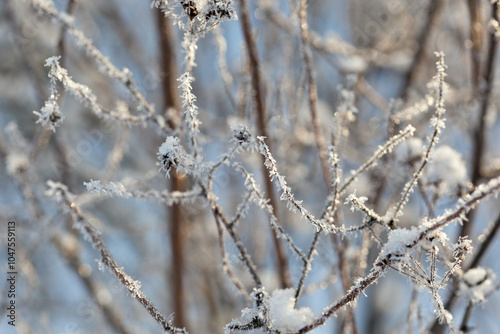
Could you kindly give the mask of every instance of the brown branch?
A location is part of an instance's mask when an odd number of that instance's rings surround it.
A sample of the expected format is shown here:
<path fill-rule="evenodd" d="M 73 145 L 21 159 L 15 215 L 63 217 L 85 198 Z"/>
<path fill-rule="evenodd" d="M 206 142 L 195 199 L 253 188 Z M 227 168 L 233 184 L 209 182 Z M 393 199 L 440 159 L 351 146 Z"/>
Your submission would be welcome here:
<path fill-rule="evenodd" d="M 482 17 L 481 13 L 480 2 L 476 0 L 468 0 L 468 6 L 471 24 L 471 29 L 470 34 L 472 45 L 470 54 L 471 58 L 471 64 L 472 69 L 471 78 L 472 86 L 474 94 L 478 94 L 479 90 L 480 72 L 481 54 L 483 43 L 483 33 L 484 29 L 482 23 Z"/>
<path fill-rule="evenodd" d="M 101 262 L 118 280 L 129 292 L 132 298 L 136 299 L 145 309 L 161 326 L 163 330 L 172 333 L 187 333 L 184 329 L 174 327 L 169 320 L 162 315 L 158 309 L 147 297 L 141 289 L 141 284 L 128 275 L 118 264 L 105 244 L 100 232 L 84 217 L 79 206 L 72 200 L 76 196 L 69 192 L 66 186 L 60 183 L 56 183 L 52 181 L 48 181 L 49 189 L 45 194 L 60 206 L 63 211 L 71 215 L 73 222 L 73 227 L 77 229 L 83 236 L 100 254 Z"/>
<path fill-rule="evenodd" d="M 326 155 L 326 151 L 325 142 L 322 133 L 317 110 L 317 90 L 312 62 L 312 56 L 309 47 L 309 36 L 307 20 L 307 0 L 300 0 L 299 20 L 300 20 L 299 24 L 301 33 L 303 57 L 304 61 L 308 84 L 308 100 L 316 142 L 318 149 L 323 173 L 323 177 L 327 187 L 331 184 L 331 176 L 329 171 L 329 167 Z"/>
<path fill-rule="evenodd" d="M 68 247 L 67 243 L 64 242 L 62 236 L 58 234 L 54 234 L 51 239 L 52 243 L 62 256 L 63 256 L 86 289 L 90 296 L 93 296 L 93 300 L 102 311 L 104 315 L 104 317 L 112 328 L 118 333 L 124 334 L 133 333 L 127 329 L 122 315 L 119 311 L 119 309 L 114 307 L 113 304 L 104 304 L 97 298 L 100 288 L 97 283 L 91 276 L 81 275 L 79 272 L 83 264 L 80 257 L 78 249 L 80 245 L 75 243 L 74 247 Z M 75 237 L 73 242 L 77 243 L 78 241 Z"/>
<path fill-rule="evenodd" d="M 249 62 L 254 100 L 257 117 L 257 131 L 261 136 L 266 137 L 268 148 L 270 143 L 268 137 L 266 125 L 265 104 L 261 84 L 259 61 L 257 47 L 252 35 L 248 1 L 246 0 L 240 0 L 240 20 L 245 41 L 248 58 Z M 276 233 L 273 231 L 273 238 L 279 269 L 281 285 L 284 289 L 292 286 L 291 277 L 286 253 L 277 237 Z M 270 204 L 273 208 L 274 212 L 278 213 L 278 208 L 273 185 L 264 166 L 265 157 L 262 157 L 263 165 L 262 170 L 264 179 L 266 183 L 266 191 L 270 200 Z"/>
<path fill-rule="evenodd" d="M 368 102 L 378 109 L 383 112 L 388 112 L 390 109 L 390 103 L 381 95 L 376 91 L 372 85 L 368 82 L 364 76 L 359 76 L 354 87 L 363 97 L 365 97 Z"/>
<path fill-rule="evenodd" d="M 499 215 L 496 220 L 492 229 L 489 231 L 488 235 L 482 244 L 481 244 L 479 249 L 475 254 L 468 268 L 469 269 L 473 268 L 478 266 L 484 256 L 495 238 L 500 228 L 500 215 Z"/>
<path fill-rule="evenodd" d="M 485 87 L 484 91 L 481 95 L 481 109 L 479 117 L 479 123 L 474 131 L 473 144 L 474 145 L 472 157 L 472 162 L 471 183 L 475 186 L 477 186 L 481 178 L 481 168 L 484 154 L 486 147 L 486 117 L 492 93 L 495 68 L 495 62 L 497 51 L 497 39 L 493 30 L 489 37 L 489 47 L 484 74 Z M 461 228 L 460 236 L 466 236 L 471 234 L 474 215 L 472 211 L 468 217 L 469 219 Z M 492 5 L 492 19 L 498 21 L 498 3 L 494 2 Z"/>
<path fill-rule="evenodd" d="M 235 245 L 239 252 L 241 260 L 248 270 L 257 288 L 262 288 L 262 282 L 257 272 L 257 270 L 241 239 L 237 233 L 235 229 L 235 225 L 231 224 L 231 222 L 224 213 L 221 208 L 214 199 L 213 196 L 206 196 L 209 202 L 215 219 L 219 221 L 215 223 L 222 223 L 233 240 Z M 208 194 L 205 186 L 200 183 L 200 185 L 204 190 L 206 194 Z"/>
<path fill-rule="evenodd" d="M 418 48 L 413 57 L 412 64 L 408 73 L 406 74 L 405 81 L 401 94 L 402 100 L 407 100 L 410 88 L 414 84 L 422 63 L 427 55 L 429 41 L 432 36 L 433 32 L 438 26 L 441 19 L 446 0 L 430 0 L 427 12 L 426 22 L 424 24 L 417 41 Z"/>
<path fill-rule="evenodd" d="M 186 327 L 187 323 L 184 304 L 185 300 L 184 282 L 183 278 L 185 262 L 185 254 L 184 247 L 186 236 L 186 231 L 187 219 L 182 212 L 182 204 L 175 204 L 168 208 L 170 216 L 168 223 L 169 224 L 171 256 L 171 269 L 166 271 L 167 281 L 170 285 L 170 290 L 172 298 L 172 307 L 175 313 L 174 324 L 180 327 Z M 162 111 L 166 112 L 171 108 L 179 113 L 179 94 L 176 79 L 178 70 L 175 49 L 173 46 L 173 39 L 172 24 L 162 11 L 156 10 L 156 18 L 159 41 L 159 59 L 161 71 L 161 88 L 163 103 Z M 170 183 L 170 191 L 184 191 L 188 189 L 188 178 L 176 173 Z M 166 116 L 169 127 L 175 130 L 178 126 L 178 121 L 181 117 L 177 114 L 174 118 Z"/>
<path fill-rule="evenodd" d="M 231 268 L 225 247 L 224 237 L 223 232 L 221 219 L 219 216 L 215 216 L 216 225 L 218 233 L 219 245 L 219 251 L 222 261 L 223 269 L 225 273 L 226 273 L 240 293 L 248 300 L 252 299 L 251 298 L 244 286 L 234 273 Z M 233 222 L 229 222 L 231 226 L 234 225 Z"/>

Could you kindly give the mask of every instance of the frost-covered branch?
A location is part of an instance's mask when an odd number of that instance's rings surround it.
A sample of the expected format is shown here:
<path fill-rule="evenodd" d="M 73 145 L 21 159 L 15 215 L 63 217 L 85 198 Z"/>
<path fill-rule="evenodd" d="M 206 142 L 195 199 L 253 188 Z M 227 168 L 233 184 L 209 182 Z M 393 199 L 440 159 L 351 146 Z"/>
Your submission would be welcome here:
<path fill-rule="evenodd" d="M 124 85 L 143 108 L 147 111 L 147 115 L 153 122 L 157 122 L 155 115 L 155 109 L 145 98 L 137 87 L 132 78 L 132 74 L 129 69 L 125 68 L 121 71 L 116 68 L 92 43 L 92 41 L 85 36 L 83 32 L 77 29 L 74 25 L 74 18 L 66 13 L 58 12 L 54 4 L 51 0 L 26 0 L 36 11 L 54 20 L 63 26 L 69 34 L 71 34 L 76 40 L 78 46 L 83 48 L 89 56 L 96 60 L 104 71 L 106 73 L 112 78 L 116 78 Z M 162 123 L 157 123 L 158 127 L 162 127 Z"/>
<path fill-rule="evenodd" d="M 307 0 L 300 0 L 299 17 L 299 24 L 301 35 L 303 59 L 307 77 L 308 89 L 308 97 L 309 107 L 311 115 L 316 143 L 319 153 L 323 173 L 323 177 L 327 185 L 330 185 L 331 176 L 329 172 L 328 164 L 326 154 L 325 141 L 322 133 L 318 115 L 317 96 L 317 91 L 315 73 L 313 67 L 313 63 L 311 51 L 309 47 L 309 29 L 307 21 Z"/>
<path fill-rule="evenodd" d="M 299 212 L 303 218 L 307 220 L 317 228 L 331 233 L 334 229 L 331 225 L 327 225 L 322 221 L 317 219 L 306 209 L 302 206 L 302 202 L 295 199 L 290 187 L 288 186 L 284 176 L 280 175 L 277 168 L 276 162 L 264 140 L 264 137 L 257 137 L 259 144 L 259 151 L 265 158 L 265 165 L 268 170 L 271 180 L 275 180 L 275 183 L 281 192 L 280 200 L 285 201 L 289 210 L 293 212 Z"/>
<path fill-rule="evenodd" d="M 251 257 L 239 235 L 237 233 L 234 226 L 225 214 L 221 207 L 217 202 L 215 196 L 211 196 L 207 188 L 202 184 L 200 184 L 207 197 L 213 214 L 215 219 L 219 221 L 225 227 L 233 241 L 239 252 L 241 260 L 248 270 L 253 280 L 257 287 L 262 287 L 262 282 L 257 272 L 257 269 L 251 258 Z"/>
<path fill-rule="evenodd" d="M 118 111 L 108 110 L 100 105 L 97 101 L 97 97 L 93 93 L 88 86 L 75 82 L 68 74 L 67 70 L 61 67 L 59 63 L 60 56 L 54 56 L 46 59 L 45 67 L 50 67 L 48 76 L 51 80 L 51 89 L 52 93 L 45 105 L 40 112 L 33 112 L 40 118 L 36 123 L 48 124 L 53 131 L 62 123 L 63 117 L 59 110 L 56 99 L 57 93 L 55 86 L 56 79 L 63 85 L 64 89 L 76 98 L 83 104 L 89 107 L 96 116 L 103 118 L 111 118 L 123 122 L 128 125 L 145 126 L 151 122 L 155 125 L 158 125 L 158 119 L 145 116 L 134 116 L 129 114 L 122 108 Z"/>
<path fill-rule="evenodd" d="M 408 125 L 405 129 L 401 130 L 400 133 L 394 136 L 387 141 L 383 146 L 379 146 L 379 148 L 374 152 L 373 156 L 355 171 L 351 171 L 351 175 L 340 187 L 339 193 L 344 194 L 348 187 L 363 173 L 372 167 L 376 166 L 378 160 L 385 155 L 391 152 L 394 148 L 396 146 L 404 141 L 409 137 L 413 136 L 415 129 L 412 125 Z"/>
<path fill-rule="evenodd" d="M 279 224 L 272 207 L 269 203 L 269 200 L 264 197 L 254 179 L 252 175 L 245 170 L 241 164 L 237 164 L 235 168 L 242 173 L 245 178 L 245 185 L 247 188 L 254 196 L 251 196 L 252 200 L 260 207 L 264 210 L 269 217 L 270 224 L 273 229 L 278 237 L 285 240 L 289 246 L 302 261 L 306 262 L 306 257 L 304 253 L 297 247 L 290 236 L 284 231 L 283 227 Z"/>
<path fill-rule="evenodd" d="M 185 329 L 180 329 L 173 326 L 170 321 L 161 314 L 157 308 L 146 296 L 141 289 L 141 283 L 131 278 L 118 264 L 109 251 L 102 238 L 101 234 L 83 215 L 79 207 L 74 201 L 75 196 L 69 192 L 66 186 L 58 182 L 48 181 L 47 184 L 49 188 L 44 194 L 53 200 L 62 210 L 71 215 L 73 222 L 73 227 L 78 230 L 89 243 L 100 253 L 101 261 L 129 292 L 132 298 L 138 300 L 151 316 L 161 325 L 163 330 L 172 333 L 186 333 Z"/>
<path fill-rule="evenodd" d="M 408 256 L 408 252 L 422 243 L 437 238 L 438 240 L 442 238 L 441 228 L 457 220 L 460 221 L 464 219 L 466 214 L 481 201 L 490 196 L 497 196 L 500 191 L 500 177 L 482 185 L 478 186 L 474 192 L 465 199 L 462 202 L 455 210 L 448 212 L 441 216 L 430 220 L 424 220 L 418 227 L 414 227 L 410 230 L 406 229 L 393 229 L 389 234 L 389 239 L 380 252 L 369 274 L 354 284 L 351 288 L 340 300 L 328 307 L 323 311 L 322 315 L 308 325 L 300 329 L 299 333 L 306 333 L 323 324 L 341 308 L 352 304 L 363 291 L 385 274 L 386 271 L 394 264 L 401 262 Z M 450 313 L 442 308 L 438 301 L 438 310 L 444 319 L 448 324 L 452 324 L 452 317 Z M 468 248 L 463 242 L 455 248 L 466 252 Z M 461 258 L 460 252 L 454 254 Z"/>
<path fill-rule="evenodd" d="M 84 182 L 84 184 L 90 193 L 96 193 L 104 196 L 113 197 L 147 199 L 151 199 L 162 202 L 169 206 L 176 204 L 182 204 L 191 203 L 203 194 L 201 188 L 196 186 L 192 189 L 187 191 L 171 191 L 173 192 L 150 190 L 146 191 L 130 190 L 125 187 L 122 183 L 110 182 L 107 184 L 101 184 L 101 180 L 91 180 L 88 182 Z"/>

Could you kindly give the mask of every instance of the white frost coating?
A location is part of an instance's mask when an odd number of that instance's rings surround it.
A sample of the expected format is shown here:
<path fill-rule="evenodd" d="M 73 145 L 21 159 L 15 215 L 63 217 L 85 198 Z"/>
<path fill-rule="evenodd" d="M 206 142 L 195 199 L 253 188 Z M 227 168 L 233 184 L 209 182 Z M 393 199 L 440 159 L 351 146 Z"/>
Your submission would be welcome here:
<path fill-rule="evenodd" d="M 128 197 L 128 194 L 126 194 L 125 189 L 123 185 L 119 183 L 110 182 L 110 183 L 106 185 L 102 185 L 100 180 L 92 180 L 92 179 L 88 182 L 83 182 L 87 190 L 91 193 L 99 193 L 105 196 L 109 196 L 110 197 L 115 195 L 120 196 Z"/>
<path fill-rule="evenodd" d="M 177 152 L 179 145 L 179 139 L 175 137 L 170 136 L 166 138 L 165 142 L 161 145 L 159 149 L 159 153 L 163 155 L 170 154 Z"/>
<path fill-rule="evenodd" d="M 61 125 L 64 117 L 61 113 L 58 105 L 53 95 L 45 102 L 43 107 L 41 108 L 40 112 L 34 110 L 33 112 L 38 118 L 36 123 L 40 123 L 44 126 L 48 125 L 53 132 L 55 132 L 56 128 Z"/>
<path fill-rule="evenodd" d="M 496 276 L 492 271 L 481 267 L 469 269 L 463 276 L 463 280 L 460 282 L 459 291 L 460 296 L 470 301 L 474 304 L 482 303 L 486 300 L 489 295 L 495 291 L 495 287 L 494 280 Z"/>

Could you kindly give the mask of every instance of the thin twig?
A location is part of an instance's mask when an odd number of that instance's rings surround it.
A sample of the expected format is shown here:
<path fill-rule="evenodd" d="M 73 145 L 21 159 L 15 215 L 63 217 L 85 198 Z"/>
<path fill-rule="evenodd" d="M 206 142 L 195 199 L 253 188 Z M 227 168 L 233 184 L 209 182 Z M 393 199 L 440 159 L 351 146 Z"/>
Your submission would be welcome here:
<path fill-rule="evenodd" d="M 71 215 L 73 220 L 73 227 L 79 230 L 83 237 L 101 254 L 101 261 L 110 271 L 127 289 L 130 293 L 132 298 L 136 299 L 146 310 L 161 326 L 163 330 L 172 333 L 186 333 L 185 329 L 180 329 L 173 326 L 168 319 L 163 316 L 155 305 L 149 300 L 141 289 L 141 283 L 133 279 L 120 267 L 109 251 L 99 231 L 93 227 L 91 223 L 84 217 L 78 205 L 71 199 L 75 196 L 67 190 L 67 187 L 62 184 L 51 181 L 48 181 L 49 189 L 45 194 L 52 199 Z"/>
<path fill-rule="evenodd" d="M 257 130 L 259 134 L 267 138 L 265 107 L 265 103 L 261 84 L 259 59 L 256 44 L 252 35 L 252 31 L 249 10 L 248 0 L 240 0 L 240 21 L 245 41 L 250 69 L 252 85 L 253 100 L 255 104 L 257 126 Z M 286 254 L 283 250 L 275 232 L 273 232 L 273 240 L 279 267 L 280 280 L 283 288 L 292 286 L 290 271 Z M 272 182 L 268 176 L 265 168 L 263 166 L 262 171 L 265 182 L 267 195 L 274 212 L 278 212 L 277 202 L 275 198 L 274 190 Z M 266 159 L 263 157 L 263 161 Z"/>
<path fill-rule="evenodd" d="M 301 34 L 303 56 L 308 84 L 308 100 L 316 142 L 319 153 L 323 174 L 324 180 L 327 186 L 331 184 L 331 177 L 329 170 L 326 154 L 326 150 L 324 138 L 322 134 L 317 107 L 317 90 L 315 78 L 315 74 L 313 68 L 311 51 L 309 48 L 309 30 L 307 22 L 307 0 L 300 0 L 299 19 L 299 23 Z"/>

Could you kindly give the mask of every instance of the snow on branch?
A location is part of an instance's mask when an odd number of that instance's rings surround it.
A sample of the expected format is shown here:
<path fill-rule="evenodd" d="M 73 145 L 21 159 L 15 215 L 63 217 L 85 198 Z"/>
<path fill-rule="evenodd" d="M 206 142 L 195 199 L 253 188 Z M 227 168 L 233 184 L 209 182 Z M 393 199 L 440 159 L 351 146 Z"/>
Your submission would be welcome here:
<path fill-rule="evenodd" d="M 294 289 L 277 289 L 270 295 L 264 288 L 253 290 L 251 296 L 254 300 L 253 307 L 243 309 L 239 318 L 233 320 L 225 327 L 225 334 L 249 333 L 294 333 L 302 326 L 307 323 L 307 320 L 313 316 L 312 310 L 306 307 L 300 308 L 295 308 Z"/>
<path fill-rule="evenodd" d="M 306 333 L 322 325 L 341 308 L 352 304 L 362 292 L 386 273 L 389 267 L 401 272 L 398 267 L 394 267 L 393 264 L 401 265 L 408 262 L 410 251 L 425 242 L 436 242 L 433 240 L 442 240 L 447 237 L 440 231 L 443 227 L 455 221 L 462 222 L 465 218 L 466 214 L 476 206 L 481 201 L 491 196 L 497 196 L 500 191 L 500 176 L 484 184 L 480 185 L 469 195 L 452 211 L 447 212 L 443 215 L 430 220 L 425 220 L 417 227 L 410 229 L 395 229 L 390 231 L 387 243 L 383 247 L 374 263 L 374 264 L 368 275 L 356 282 L 343 297 L 323 311 L 321 316 L 318 317 L 306 326 L 301 328 L 297 333 Z M 451 315 L 448 311 L 441 308 L 440 300 L 434 294 L 438 315 L 453 328 L 453 320 Z M 455 248 L 455 256 L 460 259 L 465 253 L 470 251 L 469 243 L 462 240 Z"/>
<path fill-rule="evenodd" d="M 198 175 L 202 173 L 203 165 L 194 163 L 192 155 L 186 153 L 183 148 L 178 137 L 169 136 L 161 145 L 157 153 L 157 158 L 159 161 L 155 164 L 159 167 L 159 171 L 161 170 L 165 172 L 167 177 L 169 178 L 171 169 L 175 167 L 178 172 L 187 174 Z"/>

